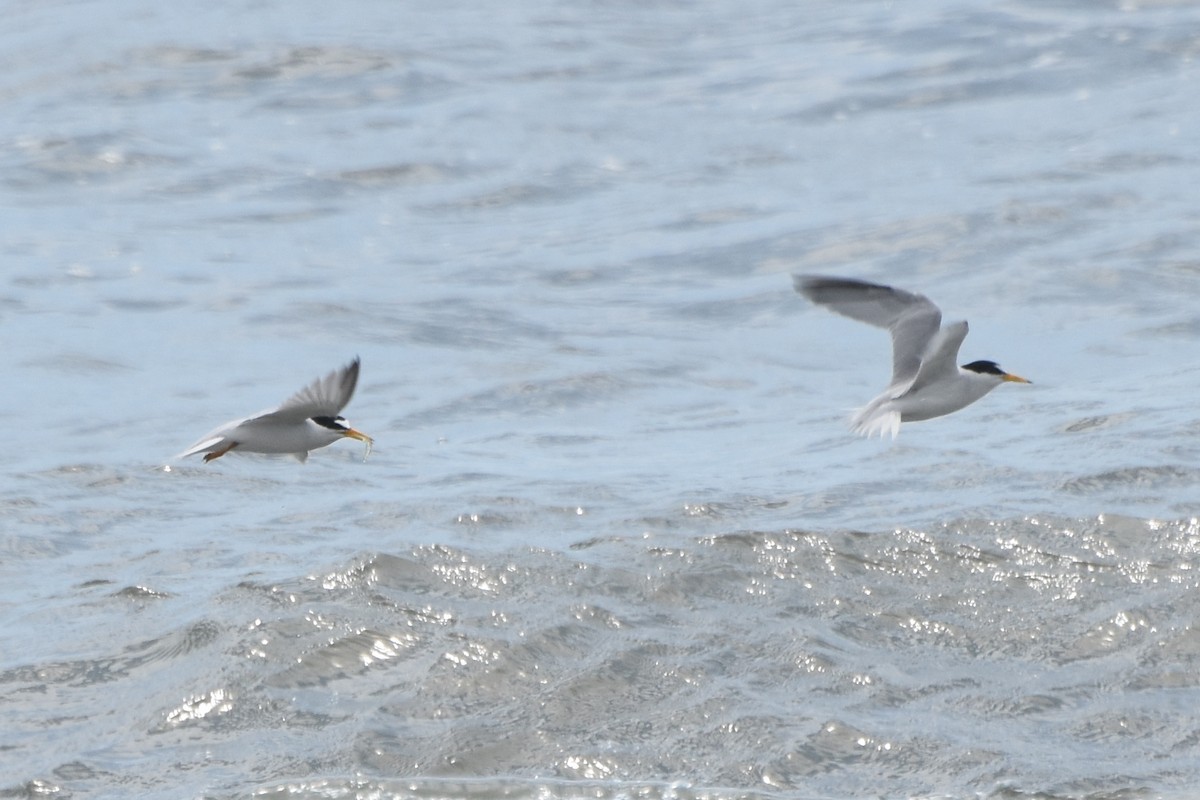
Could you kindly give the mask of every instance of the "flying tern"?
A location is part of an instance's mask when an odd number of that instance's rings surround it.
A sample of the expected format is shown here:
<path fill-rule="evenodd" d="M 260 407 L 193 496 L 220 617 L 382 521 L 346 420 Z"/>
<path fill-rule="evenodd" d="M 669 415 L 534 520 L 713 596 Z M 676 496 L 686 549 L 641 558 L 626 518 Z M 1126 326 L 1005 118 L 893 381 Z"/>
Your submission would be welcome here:
<path fill-rule="evenodd" d="M 309 451 L 324 447 L 344 438 L 351 438 L 364 442 L 369 455 L 373 439 L 349 426 L 340 413 L 353 397 L 360 370 L 360 361 L 356 357 L 352 362 L 301 389 L 276 408 L 254 416 L 229 422 L 212 431 L 181 454 L 179 458 L 202 453 L 206 463 L 233 451 L 293 455 L 302 462 L 307 459 Z"/>
<path fill-rule="evenodd" d="M 794 289 L 811 301 L 849 318 L 890 330 L 893 349 L 893 371 L 891 383 L 883 393 L 853 414 L 850 423 L 854 433 L 867 436 L 890 434 L 894 440 L 902 422 L 919 421 L 949 414 L 972 404 L 1004 382 L 1032 383 L 1023 378 L 1005 371 L 992 361 L 980 359 L 961 366 L 956 365 L 958 351 L 968 331 L 967 321 L 961 321 L 941 326 L 941 310 L 924 295 L 860 280 L 824 276 L 794 275 Z"/>

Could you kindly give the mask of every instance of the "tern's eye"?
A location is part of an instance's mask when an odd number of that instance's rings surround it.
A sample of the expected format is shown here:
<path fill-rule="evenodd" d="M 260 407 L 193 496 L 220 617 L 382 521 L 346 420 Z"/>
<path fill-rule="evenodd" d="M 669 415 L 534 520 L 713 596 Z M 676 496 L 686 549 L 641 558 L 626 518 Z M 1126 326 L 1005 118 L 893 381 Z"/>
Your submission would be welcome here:
<path fill-rule="evenodd" d="M 341 417 L 323 416 L 316 416 L 311 418 L 314 423 L 335 431 L 339 431 L 346 430 L 345 420 Z"/>

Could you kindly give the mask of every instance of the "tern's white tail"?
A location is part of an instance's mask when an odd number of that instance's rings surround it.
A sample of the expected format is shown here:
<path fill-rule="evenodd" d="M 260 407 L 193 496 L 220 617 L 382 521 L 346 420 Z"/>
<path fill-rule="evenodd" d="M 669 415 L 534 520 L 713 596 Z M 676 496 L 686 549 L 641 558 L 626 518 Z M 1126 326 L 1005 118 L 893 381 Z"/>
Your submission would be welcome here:
<path fill-rule="evenodd" d="M 877 435 L 881 438 L 888 433 L 893 440 L 898 436 L 901 420 L 901 412 L 894 409 L 887 403 L 873 403 L 855 412 L 850 421 L 851 428 L 854 433 L 868 438 Z"/>
<path fill-rule="evenodd" d="M 192 455 L 207 451 L 224 440 L 222 436 L 216 436 L 210 435 L 201 440 L 188 449 L 172 457 L 171 461 L 177 461 Z"/>

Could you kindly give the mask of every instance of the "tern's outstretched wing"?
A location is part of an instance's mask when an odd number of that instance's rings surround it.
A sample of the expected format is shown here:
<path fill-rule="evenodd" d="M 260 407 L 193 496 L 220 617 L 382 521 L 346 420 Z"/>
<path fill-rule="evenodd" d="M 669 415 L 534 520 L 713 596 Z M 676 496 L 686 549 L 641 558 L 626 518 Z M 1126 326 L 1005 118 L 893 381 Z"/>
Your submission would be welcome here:
<path fill-rule="evenodd" d="M 938 331 L 930 342 L 917 374 L 910 388 L 914 390 L 937 381 L 951 379 L 958 374 L 957 356 L 959 350 L 968 332 L 968 324 L 965 320 L 947 325 Z"/>
<path fill-rule="evenodd" d="M 901 393 L 907 390 L 917 377 L 927 348 L 940 327 L 941 313 L 937 306 L 925 296 L 886 286 L 857 280 L 819 276 L 794 275 L 795 290 L 811 301 L 850 318 L 890 330 L 893 346 L 893 375 L 889 389 Z"/>
<path fill-rule="evenodd" d="M 316 380 L 290 397 L 276 409 L 260 416 L 270 416 L 280 421 L 300 421 L 317 416 L 329 416 L 336 417 L 351 399 L 355 390 L 360 370 L 360 360 L 356 358 L 344 367 Z"/>

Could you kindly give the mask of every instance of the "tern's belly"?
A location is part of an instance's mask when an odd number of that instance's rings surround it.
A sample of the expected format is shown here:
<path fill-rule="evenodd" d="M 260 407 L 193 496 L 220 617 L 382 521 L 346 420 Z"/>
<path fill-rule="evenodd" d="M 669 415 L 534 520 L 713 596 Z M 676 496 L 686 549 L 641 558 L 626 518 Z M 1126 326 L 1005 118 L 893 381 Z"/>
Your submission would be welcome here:
<path fill-rule="evenodd" d="M 257 423 L 249 432 L 243 449 L 263 453 L 281 453 L 286 454 L 301 453 L 330 444 L 340 437 L 306 420 L 302 423 Z"/>
<path fill-rule="evenodd" d="M 904 422 L 925 420 L 953 413 L 975 402 L 985 395 L 993 387 L 969 382 L 954 384 L 937 384 L 929 391 L 911 393 L 893 401 Z"/>

